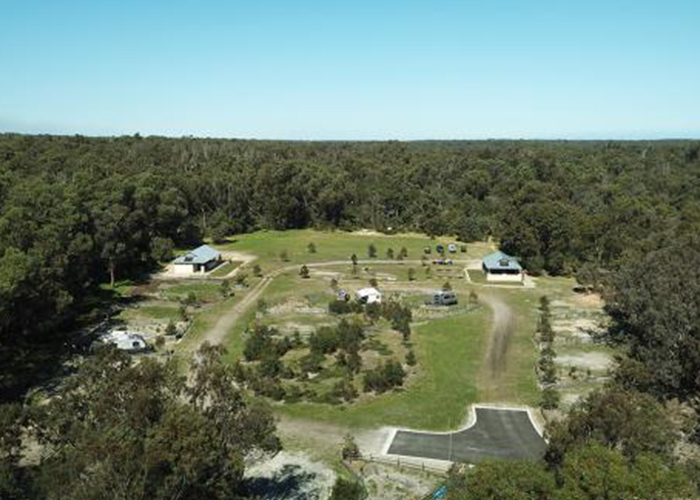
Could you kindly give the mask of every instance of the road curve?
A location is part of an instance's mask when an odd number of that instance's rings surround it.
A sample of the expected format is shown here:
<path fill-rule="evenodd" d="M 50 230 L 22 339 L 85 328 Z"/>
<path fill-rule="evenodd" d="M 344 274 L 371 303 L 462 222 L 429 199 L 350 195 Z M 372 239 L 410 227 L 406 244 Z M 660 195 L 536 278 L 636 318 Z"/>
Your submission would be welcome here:
<path fill-rule="evenodd" d="M 196 351 L 205 342 L 212 344 L 219 344 L 223 342 L 236 323 L 247 310 L 256 303 L 270 283 L 277 277 L 287 272 L 298 270 L 303 264 L 293 264 L 274 270 L 264 276 L 248 293 L 243 299 L 219 317 L 215 324 L 207 331 L 197 339 L 187 346 L 192 351 Z M 405 260 L 401 261 L 391 260 L 371 259 L 373 260 L 358 260 L 359 266 L 374 264 L 374 265 L 395 264 L 400 263 L 412 265 L 421 265 L 421 260 Z M 343 265 L 352 265 L 349 260 L 332 261 L 311 263 L 304 264 L 309 268 Z M 467 261 L 454 260 L 455 264 L 462 264 Z"/>

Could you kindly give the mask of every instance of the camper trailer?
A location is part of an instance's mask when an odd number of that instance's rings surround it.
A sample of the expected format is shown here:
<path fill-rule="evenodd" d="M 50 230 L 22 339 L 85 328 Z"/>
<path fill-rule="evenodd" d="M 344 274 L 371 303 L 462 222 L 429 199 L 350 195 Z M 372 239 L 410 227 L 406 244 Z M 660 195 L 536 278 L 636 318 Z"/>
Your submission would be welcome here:
<path fill-rule="evenodd" d="M 357 291 L 356 294 L 357 301 L 363 304 L 381 303 L 381 293 L 375 288 L 369 287 L 371 288 L 365 288 Z"/>

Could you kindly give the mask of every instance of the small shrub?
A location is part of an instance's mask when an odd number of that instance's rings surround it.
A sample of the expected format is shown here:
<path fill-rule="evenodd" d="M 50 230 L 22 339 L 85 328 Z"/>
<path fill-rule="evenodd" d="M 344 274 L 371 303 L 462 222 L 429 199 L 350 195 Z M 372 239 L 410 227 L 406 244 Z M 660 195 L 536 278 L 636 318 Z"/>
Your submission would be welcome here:
<path fill-rule="evenodd" d="M 395 361 L 389 361 L 372 370 L 368 370 L 365 374 L 363 382 L 363 391 L 370 392 L 382 393 L 391 389 L 402 385 L 406 374 L 401 364 Z"/>
<path fill-rule="evenodd" d="M 262 277 L 262 273 L 261 266 L 257 264 L 255 264 L 252 269 L 253 275 L 255 277 Z"/>
<path fill-rule="evenodd" d="M 347 358 L 347 368 L 350 373 L 359 373 L 362 365 L 362 359 L 357 350 L 349 351 L 346 360 Z"/>
<path fill-rule="evenodd" d="M 406 358 L 406 364 L 409 366 L 414 366 L 417 364 L 417 360 L 414 352 L 412 349 L 408 351 Z"/>
<path fill-rule="evenodd" d="M 289 256 L 287 250 L 282 250 L 279 255 L 280 260 L 283 262 L 289 262 Z"/>
<path fill-rule="evenodd" d="M 302 279 L 307 279 L 310 277 L 310 273 L 308 268 L 306 265 L 302 265 L 300 269 L 300 270 L 299 274 Z"/>
<path fill-rule="evenodd" d="M 395 256 L 394 251 L 392 248 L 389 248 L 386 253 L 387 260 L 388 259 L 394 259 Z"/>
<path fill-rule="evenodd" d="M 327 326 L 319 328 L 319 329 L 309 337 L 309 345 L 312 353 L 330 354 L 337 350 L 339 343 L 339 337 L 336 329 Z"/>
<path fill-rule="evenodd" d="M 368 249 L 368 257 L 371 258 L 376 258 L 377 254 L 377 250 L 375 245 L 373 244 L 369 244 Z"/>
<path fill-rule="evenodd" d="M 447 281 L 443 284 L 442 289 L 444 291 L 451 291 L 452 289 L 452 287 L 449 281 Z"/>
<path fill-rule="evenodd" d="M 380 318 L 381 314 L 381 308 L 379 304 L 375 302 L 368 304 L 364 307 L 365 314 L 372 322 L 376 322 Z"/>
<path fill-rule="evenodd" d="M 283 371 L 283 365 L 276 353 L 273 351 L 264 354 L 259 366 L 260 373 L 263 377 L 274 378 L 279 378 Z"/>
<path fill-rule="evenodd" d="M 411 268 L 409 268 L 408 271 L 408 279 L 409 281 L 413 281 L 416 279 L 415 276 L 415 269 Z"/>
<path fill-rule="evenodd" d="M 364 488 L 362 486 L 359 482 L 354 482 L 338 477 L 335 482 L 329 500 L 362 500 L 365 496 Z"/>
<path fill-rule="evenodd" d="M 300 368 L 304 374 L 312 373 L 316 373 L 320 372 L 322 368 L 322 364 L 325 359 L 325 355 L 315 352 L 313 352 L 305 356 L 300 359 Z"/>
<path fill-rule="evenodd" d="M 542 392 L 542 398 L 540 402 L 540 407 L 544 409 L 550 410 L 558 408 L 560 403 L 560 394 L 556 389 L 551 387 L 546 387 Z"/>
<path fill-rule="evenodd" d="M 310 242 L 307 247 L 308 248 L 308 252 L 312 254 L 315 254 L 317 250 L 316 247 L 316 245 L 312 242 Z"/>
<path fill-rule="evenodd" d="M 362 305 L 356 302 L 351 302 L 343 300 L 337 300 L 337 299 L 330 302 L 328 308 L 330 313 L 339 315 L 343 314 L 358 313 L 362 311 Z"/>
<path fill-rule="evenodd" d="M 555 384 L 557 381 L 557 374 L 556 367 L 554 363 L 551 359 L 547 358 L 541 358 L 539 364 L 541 379 L 542 383 L 549 385 Z"/>
<path fill-rule="evenodd" d="M 304 395 L 304 391 L 296 385 L 290 385 L 286 390 L 285 398 L 285 402 L 290 403 L 296 403 L 301 401 Z"/>
<path fill-rule="evenodd" d="M 285 397 L 285 391 L 281 384 L 278 380 L 270 378 L 261 378 L 253 389 L 259 394 L 268 397 L 276 401 L 282 401 Z"/>
<path fill-rule="evenodd" d="M 161 349 L 164 347 L 165 343 L 165 337 L 161 335 L 158 335 L 155 340 L 155 347 L 160 350 Z"/>
<path fill-rule="evenodd" d="M 247 285 L 247 281 L 248 277 L 246 273 L 240 272 L 235 276 L 234 280 L 236 285 L 242 287 L 246 287 Z"/>
<path fill-rule="evenodd" d="M 359 447 L 356 442 L 354 438 L 349 434 L 344 437 L 343 444 L 341 450 L 341 456 L 343 460 L 352 460 L 356 459 L 360 457 L 360 452 Z"/>
<path fill-rule="evenodd" d="M 369 281 L 369 285 L 372 287 L 376 288 L 378 287 L 378 283 L 377 279 L 373 277 Z"/>
<path fill-rule="evenodd" d="M 351 379 L 346 378 L 335 383 L 332 389 L 331 393 L 337 398 L 348 402 L 352 402 L 358 395 L 356 390 L 353 384 Z"/>
<path fill-rule="evenodd" d="M 198 299 L 196 295 L 193 291 L 190 291 L 186 296 L 183 302 L 185 306 L 192 307 L 196 307 L 198 304 Z"/>
<path fill-rule="evenodd" d="M 184 321 L 188 321 L 189 319 L 189 315 L 187 309 L 187 307 L 183 304 L 181 304 L 179 308 L 179 314 L 182 320 Z"/>
<path fill-rule="evenodd" d="M 229 297 L 230 295 L 230 284 L 229 280 L 224 280 L 221 282 L 220 289 L 220 293 L 221 295 L 224 299 Z"/>
<path fill-rule="evenodd" d="M 165 329 L 165 335 L 170 336 L 175 336 L 177 333 L 177 329 L 173 321 L 171 321 L 173 320 L 169 321 Z"/>

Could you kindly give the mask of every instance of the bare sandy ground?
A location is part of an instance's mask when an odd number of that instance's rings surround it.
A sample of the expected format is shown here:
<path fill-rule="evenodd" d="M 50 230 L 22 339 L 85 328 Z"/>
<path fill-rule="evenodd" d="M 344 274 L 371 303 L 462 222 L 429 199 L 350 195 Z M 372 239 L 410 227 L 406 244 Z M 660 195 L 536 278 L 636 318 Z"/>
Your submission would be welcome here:
<path fill-rule="evenodd" d="M 559 356 L 554 360 L 558 364 L 568 366 L 575 366 L 581 368 L 588 368 L 594 370 L 604 370 L 612 366 L 613 362 L 612 356 L 606 353 L 592 351 L 594 352 L 583 352 L 573 355 L 563 355 Z"/>
<path fill-rule="evenodd" d="M 336 474 L 330 466 L 310 459 L 305 454 L 282 451 L 272 458 L 253 465 L 247 468 L 245 473 L 246 481 L 251 493 L 261 500 L 324 500 L 329 497 L 335 480 Z"/>

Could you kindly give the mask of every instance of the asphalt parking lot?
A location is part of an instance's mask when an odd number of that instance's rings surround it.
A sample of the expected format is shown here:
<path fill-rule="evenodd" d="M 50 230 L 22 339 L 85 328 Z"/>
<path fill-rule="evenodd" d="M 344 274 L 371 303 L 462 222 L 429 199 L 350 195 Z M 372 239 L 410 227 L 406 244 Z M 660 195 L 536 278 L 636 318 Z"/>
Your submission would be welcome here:
<path fill-rule="evenodd" d="M 419 432 L 398 430 L 388 450 L 388 454 L 426 458 L 468 463 L 476 463 L 485 459 L 541 459 L 546 449 L 546 444 L 533 425 L 526 410 L 519 410 L 476 407 L 476 422 L 466 429 L 452 433 L 439 433 Z"/>

